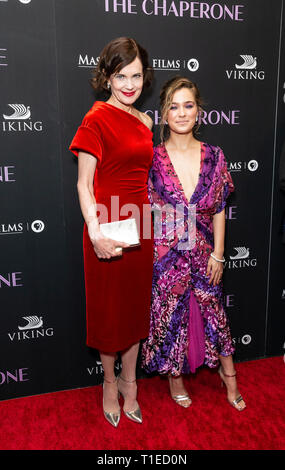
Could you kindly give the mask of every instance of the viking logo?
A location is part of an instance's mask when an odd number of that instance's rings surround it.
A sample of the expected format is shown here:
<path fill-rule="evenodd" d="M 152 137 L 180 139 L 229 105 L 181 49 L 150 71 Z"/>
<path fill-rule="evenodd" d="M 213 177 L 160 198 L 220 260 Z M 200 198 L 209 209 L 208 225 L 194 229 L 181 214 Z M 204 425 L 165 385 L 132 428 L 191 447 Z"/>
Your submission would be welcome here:
<path fill-rule="evenodd" d="M 245 247 L 235 247 L 234 249 L 236 250 L 237 254 L 233 256 L 230 256 L 231 261 L 232 260 L 237 259 L 244 259 L 249 257 L 249 249 Z"/>
<path fill-rule="evenodd" d="M 3 115 L 4 119 L 7 120 L 22 120 L 29 119 L 31 116 L 30 106 L 26 107 L 25 105 L 21 104 L 11 104 L 7 105 L 10 106 L 14 111 L 14 113 L 9 116 L 4 114 Z"/>
<path fill-rule="evenodd" d="M 244 63 L 240 65 L 236 64 L 235 65 L 236 69 L 247 70 L 251 70 L 256 68 L 257 66 L 257 62 L 256 57 L 254 57 L 251 55 L 240 55 L 240 56 L 244 61 Z"/>
<path fill-rule="evenodd" d="M 21 317 L 28 322 L 27 325 L 23 326 L 24 327 L 18 326 L 19 331 L 20 330 L 28 330 L 42 327 L 43 326 L 43 322 L 42 317 L 32 316 L 29 316 L 25 317 Z"/>

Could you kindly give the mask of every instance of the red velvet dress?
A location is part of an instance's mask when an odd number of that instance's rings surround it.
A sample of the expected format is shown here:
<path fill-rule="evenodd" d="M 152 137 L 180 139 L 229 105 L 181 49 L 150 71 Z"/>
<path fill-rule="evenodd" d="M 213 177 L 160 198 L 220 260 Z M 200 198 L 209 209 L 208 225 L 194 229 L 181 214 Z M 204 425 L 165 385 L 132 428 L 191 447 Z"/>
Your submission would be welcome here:
<path fill-rule="evenodd" d="M 153 154 L 152 133 L 138 118 L 108 103 L 97 101 L 84 118 L 70 146 L 70 150 L 77 156 L 80 150 L 88 153 L 97 158 L 97 162 L 94 180 L 94 194 L 97 204 L 104 204 L 108 212 L 108 220 L 104 219 L 105 223 L 132 217 L 136 218 L 140 234 L 140 246 L 124 250 L 122 257 L 115 257 L 108 260 L 100 260 L 96 255 L 89 237 L 86 222 L 83 231 L 83 242 L 87 329 L 87 345 L 105 352 L 113 352 L 122 350 L 148 336 L 153 262 L 152 239 L 149 202 L 147 194 L 147 182 Z M 143 230 L 147 233 L 148 238 L 144 237 Z M 133 206 L 123 206 L 126 204 L 133 204 Z M 113 210 L 111 215 L 111 201 Z M 103 219 L 98 219 L 102 223 Z"/>

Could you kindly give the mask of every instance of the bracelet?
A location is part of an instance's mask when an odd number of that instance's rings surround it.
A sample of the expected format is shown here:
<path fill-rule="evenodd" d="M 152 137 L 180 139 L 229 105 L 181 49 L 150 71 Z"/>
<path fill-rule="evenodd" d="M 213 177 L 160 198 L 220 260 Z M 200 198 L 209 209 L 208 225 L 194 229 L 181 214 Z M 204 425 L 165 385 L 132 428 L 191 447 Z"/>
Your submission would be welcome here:
<path fill-rule="evenodd" d="M 220 262 L 224 263 L 225 262 L 225 258 L 223 256 L 223 259 L 219 259 L 216 257 L 215 256 L 212 252 L 210 255 L 210 256 L 217 261 Z"/>

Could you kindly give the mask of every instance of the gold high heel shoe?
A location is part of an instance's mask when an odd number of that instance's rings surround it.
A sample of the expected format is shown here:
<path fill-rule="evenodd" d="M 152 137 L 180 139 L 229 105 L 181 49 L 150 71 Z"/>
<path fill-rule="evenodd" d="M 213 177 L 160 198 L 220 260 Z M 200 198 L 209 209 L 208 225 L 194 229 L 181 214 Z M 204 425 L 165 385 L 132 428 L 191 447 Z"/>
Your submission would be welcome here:
<path fill-rule="evenodd" d="M 141 411 L 139 406 L 133 411 L 125 411 L 123 408 L 124 413 L 126 416 L 128 418 L 133 421 L 137 423 L 142 423 L 142 416 Z M 120 379 L 128 383 L 132 383 L 136 382 L 136 379 L 132 380 L 134 381 L 129 381 L 123 378 L 120 373 L 120 376 L 119 374 L 118 379 Z M 123 396 L 124 400 L 125 398 L 122 392 L 120 390 L 119 392 Z"/>
<path fill-rule="evenodd" d="M 105 379 L 104 378 L 103 387 L 103 409 L 104 415 L 107 421 L 115 427 L 117 427 L 119 423 L 121 411 L 120 408 L 118 412 L 109 412 L 105 411 L 104 406 L 104 382 L 110 383 L 114 383 L 118 381 L 117 380 L 116 378 L 115 381 L 109 381 Z M 118 399 L 119 397 L 119 391 L 118 393 Z"/>
<path fill-rule="evenodd" d="M 235 400 L 231 401 L 228 398 L 228 401 L 233 407 L 239 411 L 243 411 L 246 407 L 246 403 L 242 409 L 238 404 L 242 401 L 244 401 L 241 395 L 238 395 Z M 226 385 L 224 380 L 222 376 L 227 377 L 236 377 L 236 372 L 232 375 L 225 374 L 221 365 L 218 370 L 221 380 L 221 384 L 222 388 L 225 384 Z"/>
<path fill-rule="evenodd" d="M 185 408 L 188 408 L 192 403 L 192 401 L 188 393 L 178 395 L 174 395 L 172 394 L 171 385 L 172 375 L 170 374 L 168 374 L 169 385 L 171 398 L 179 405 Z"/>

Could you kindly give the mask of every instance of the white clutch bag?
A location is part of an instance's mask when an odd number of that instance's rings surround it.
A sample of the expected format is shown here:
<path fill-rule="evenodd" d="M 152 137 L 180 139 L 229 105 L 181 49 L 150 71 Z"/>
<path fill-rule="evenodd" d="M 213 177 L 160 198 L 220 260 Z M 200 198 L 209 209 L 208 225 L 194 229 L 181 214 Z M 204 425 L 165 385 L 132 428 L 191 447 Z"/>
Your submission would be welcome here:
<path fill-rule="evenodd" d="M 103 235 L 116 241 L 124 242 L 132 246 L 140 245 L 140 241 L 136 221 L 133 217 L 125 220 L 110 222 L 111 223 L 100 224 L 100 230 Z M 116 250 L 120 251 L 120 248 L 116 248 Z"/>

